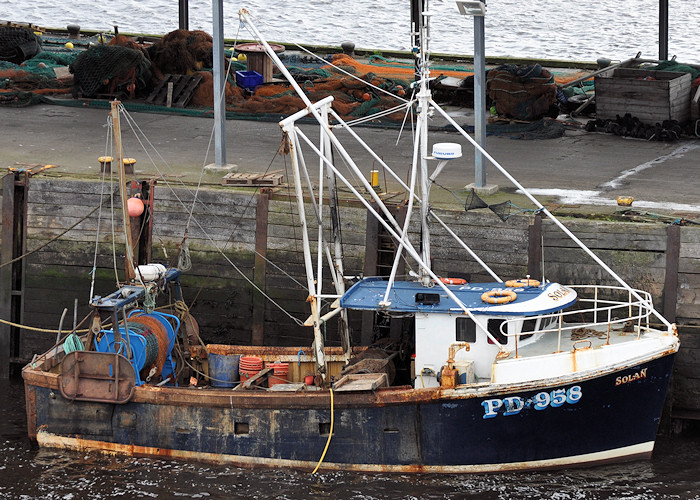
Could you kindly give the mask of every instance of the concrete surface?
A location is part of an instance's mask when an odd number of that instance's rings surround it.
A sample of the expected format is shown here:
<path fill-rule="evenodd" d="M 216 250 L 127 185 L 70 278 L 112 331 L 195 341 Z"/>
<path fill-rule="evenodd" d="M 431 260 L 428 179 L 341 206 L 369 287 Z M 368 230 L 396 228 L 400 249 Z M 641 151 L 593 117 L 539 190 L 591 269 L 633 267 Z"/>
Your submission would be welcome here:
<path fill-rule="evenodd" d="M 486 148 L 523 186 L 542 196 L 543 202 L 576 206 L 594 206 L 602 210 L 617 210 L 615 199 L 619 196 L 634 196 L 633 208 L 667 214 L 677 214 L 700 219 L 700 202 L 698 174 L 700 170 L 700 139 L 685 139 L 671 143 L 622 138 L 601 133 L 589 133 L 571 128 L 564 137 L 544 140 L 517 140 L 489 135 Z M 108 141 L 107 110 L 68 107 L 41 104 L 23 108 L 0 108 L 2 131 L 0 135 L 0 167 L 13 167 L 17 162 L 58 164 L 59 168 L 48 171 L 47 175 L 80 174 L 99 174 L 98 157 L 105 154 Z M 155 165 L 142 150 L 128 124 L 122 121 L 125 156 L 137 158 L 136 173 L 156 173 L 179 176 L 186 181 L 197 182 L 203 167 L 214 162 L 212 138 L 213 119 L 135 112 L 130 114 L 158 153 L 151 152 Z M 227 162 L 236 165 L 239 172 L 291 171 L 290 160 L 277 154 L 282 138 L 279 126 L 275 122 L 228 120 L 226 124 L 227 146 Z M 358 133 L 391 165 L 402 174 L 406 173 L 411 160 L 410 130 L 358 128 Z M 464 186 L 474 181 L 473 148 L 463 138 L 452 132 L 435 132 L 431 138 L 433 142 L 462 142 L 464 156 L 447 167 L 436 182 L 460 195 L 464 195 Z M 500 185 L 502 195 L 514 196 L 512 184 L 490 164 L 487 168 L 488 183 Z M 202 177 L 205 183 L 220 184 L 222 172 L 207 172 Z M 470 110 L 454 110 L 460 124 L 469 121 Z M 365 164 L 368 173 L 375 166 L 370 158 Z M 319 133 L 308 127 L 309 136 L 315 139 Z M 355 146 L 348 149 L 359 154 L 359 148 Z M 166 163 L 157 158 L 159 153 Z"/>

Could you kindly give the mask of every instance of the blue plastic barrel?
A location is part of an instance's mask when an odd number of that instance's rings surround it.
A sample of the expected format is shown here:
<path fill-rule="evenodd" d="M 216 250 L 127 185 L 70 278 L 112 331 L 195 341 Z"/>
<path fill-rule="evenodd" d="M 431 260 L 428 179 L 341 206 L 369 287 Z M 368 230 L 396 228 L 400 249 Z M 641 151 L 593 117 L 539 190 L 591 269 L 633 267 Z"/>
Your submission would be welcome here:
<path fill-rule="evenodd" d="M 239 355 L 225 355 L 212 353 L 210 352 L 208 356 L 209 364 L 209 371 L 210 383 L 212 387 L 230 388 L 236 386 L 239 380 Z"/>

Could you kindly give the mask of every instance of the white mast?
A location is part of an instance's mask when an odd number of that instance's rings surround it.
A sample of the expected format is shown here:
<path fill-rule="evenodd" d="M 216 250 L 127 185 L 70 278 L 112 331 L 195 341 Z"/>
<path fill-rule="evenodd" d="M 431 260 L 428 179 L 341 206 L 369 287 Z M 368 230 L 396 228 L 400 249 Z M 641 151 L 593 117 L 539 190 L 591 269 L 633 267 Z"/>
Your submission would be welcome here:
<path fill-rule="evenodd" d="M 419 143 L 418 152 L 419 156 L 421 197 L 420 209 L 421 225 L 421 253 L 423 264 L 420 269 L 421 282 L 427 287 L 433 282 L 429 272 L 431 256 L 430 247 L 430 236 L 428 224 L 429 198 L 428 155 L 428 116 L 431 94 L 428 86 L 429 78 L 429 26 L 430 14 L 428 10 L 428 0 L 424 0 L 425 11 L 421 12 L 420 33 L 420 41 L 419 64 L 420 74 L 418 98 L 418 108 L 419 114 L 417 139 Z"/>

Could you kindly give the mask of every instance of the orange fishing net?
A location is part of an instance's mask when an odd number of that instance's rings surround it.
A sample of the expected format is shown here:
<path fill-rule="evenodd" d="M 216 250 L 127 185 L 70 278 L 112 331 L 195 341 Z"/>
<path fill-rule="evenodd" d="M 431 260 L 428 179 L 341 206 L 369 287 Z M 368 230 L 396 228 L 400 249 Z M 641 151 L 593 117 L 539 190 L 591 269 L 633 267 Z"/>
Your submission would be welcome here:
<path fill-rule="evenodd" d="M 329 76 L 321 77 L 310 68 L 307 75 L 303 69 L 295 68 L 296 72 L 295 77 L 311 101 L 317 101 L 329 96 L 333 96 L 332 108 L 341 116 L 346 119 L 369 115 L 397 106 L 402 102 L 412 76 L 412 69 L 400 68 L 395 67 L 379 75 L 372 71 L 378 69 L 372 65 L 360 63 L 352 58 L 343 54 L 334 56 L 334 62 L 358 78 L 349 76 L 328 65 L 321 67 L 321 73 Z M 253 93 L 227 84 L 226 93 L 227 110 L 235 113 L 289 115 L 305 107 L 304 103 L 288 83 L 276 81 L 258 86 Z M 213 102 L 211 96 L 211 74 L 200 85 L 192 101 L 195 105 L 208 105 L 204 102 Z M 392 120 L 403 120 L 404 112 L 397 112 L 387 117 Z M 384 91 L 378 90 L 372 86 L 378 87 Z"/>

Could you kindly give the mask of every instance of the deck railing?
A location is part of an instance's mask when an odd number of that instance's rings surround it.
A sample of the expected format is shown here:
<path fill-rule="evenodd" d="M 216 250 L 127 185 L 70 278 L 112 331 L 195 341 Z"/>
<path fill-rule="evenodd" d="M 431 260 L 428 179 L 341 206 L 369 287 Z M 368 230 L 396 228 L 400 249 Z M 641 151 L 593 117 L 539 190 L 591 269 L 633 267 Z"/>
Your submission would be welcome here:
<path fill-rule="evenodd" d="M 642 300 L 637 299 L 627 288 L 615 286 L 589 285 L 569 285 L 568 287 L 576 290 L 579 298 L 576 304 L 568 309 L 551 313 L 506 320 L 501 325 L 501 334 L 507 337 L 515 337 L 515 355 L 518 356 L 518 341 L 522 335 L 545 333 L 554 333 L 558 335 L 557 351 L 561 350 L 562 334 L 566 332 L 572 333 L 580 329 L 606 333 L 606 343 L 610 343 L 610 332 L 613 325 L 622 324 L 629 327 L 631 321 L 639 339 L 643 331 L 650 328 L 650 317 L 654 309 L 651 294 L 641 290 L 635 290 Z M 520 327 L 517 332 L 508 333 L 509 325 L 524 320 L 539 320 L 539 328 L 528 331 L 522 331 Z M 625 298 L 614 298 L 623 294 Z"/>

